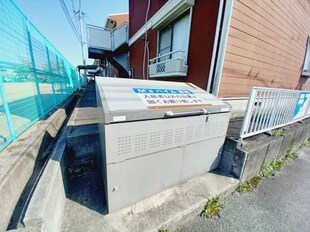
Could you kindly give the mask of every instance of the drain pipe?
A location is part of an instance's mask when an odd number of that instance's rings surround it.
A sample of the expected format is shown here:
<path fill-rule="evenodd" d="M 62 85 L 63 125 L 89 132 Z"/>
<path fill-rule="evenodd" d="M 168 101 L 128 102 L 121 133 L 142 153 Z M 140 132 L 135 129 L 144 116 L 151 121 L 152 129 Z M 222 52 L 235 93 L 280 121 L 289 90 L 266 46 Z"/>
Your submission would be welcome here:
<path fill-rule="evenodd" d="M 222 21 L 223 10 L 224 0 L 220 0 L 218 12 L 217 24 L 216 29 L 214 42 L 212 55 L 210 68 L 209 73 L 207 89 L 207 93 L 211 91 L 211 86 L 214 69 L 216 55 L 218 51 L 218 45 L 220 33 Z"/>
<path fill-rule="evenodd" d="M 212 93 L 213 95 L 218 96 L 222 74 L 222 72 L 224 61 L 226 50 L 229 31 L 230 27 L 232 12 L 233 10 L 234 0 L 226 0 L 225 3 L 224 10 L 224 14 L 222 18 L 223 20 L 222 24 L 222 28 L 219 47 L 218 50 L 217 58 L 215 66 L 215 71 L 213 80 Z"/>
<path fill-rule="evenodd" d="M 146 68 L 146 56 L 148 43 L 147 39 L 148 41 L 147 35 L 148 31 L 146 27 L 145 30 L 146 28 L 144 39 L 144 45 L 143 62 L 143 79 L 146 79 L 147 71 L 145 70 Z M 147 23 L 148 19 L 149 12 L 150 8 L 151 0 L 148 0 L 147 11 L 146 9 L 145 20 L 145 24 Z"/>

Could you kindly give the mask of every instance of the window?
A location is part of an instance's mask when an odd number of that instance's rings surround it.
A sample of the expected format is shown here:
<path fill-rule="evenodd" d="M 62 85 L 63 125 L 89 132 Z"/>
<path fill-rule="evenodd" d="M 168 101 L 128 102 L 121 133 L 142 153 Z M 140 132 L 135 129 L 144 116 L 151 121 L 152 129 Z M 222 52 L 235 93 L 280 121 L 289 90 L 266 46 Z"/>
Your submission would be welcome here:
<path fill-rule="evenodd" d="M 158 32 L 158 37 L 157 56 L 149 60 L 148 70 L 149 72 L 149 77 L 154 78 L 154 77 L 158 78 L 165 77 L 163 78 L 172 77 L 179 77 L 186 76 L 188 69 L 187 63 L 188 45 L 189 47 L 191 9 L 179 14 L 181 15 L 174 20 L 171 20 L 164 25 L 161 25 L 161 28 Z"/>
<path fill-rule="evenodd" d="M 164 55 L 171 52 L 172 50 L 172 27 L 170 26 L 168 26 L 160 32 L 159 39 L 159 43 L 158 54 L 159 56 Z M 160 61 L 162 61 L 172 58 L 169 56 L 170 57 L 165 56 L 160 58 Z"/>
<path fill-rule="evenodd" d="M 190 23 L 190 15 L 187 11 L 187 13 L 178 18 L 178 19 L 161 30 L 159 32 L 158 55 L 160 56 L 159 61 L 162 61 L 170 59 L 179 58 L 183 58 L 186 63 L 187 58 L 188 48 L 189 43 Z M 165 56 L 163 55 L 168 54 Z"/>
<path fill-rule="evenodd" d="M 310 77 L 310 37 L 308 37 L 307 44 L 306 52 L 305 57 L 304 63 L 303 67 L 302 76 Z"/>

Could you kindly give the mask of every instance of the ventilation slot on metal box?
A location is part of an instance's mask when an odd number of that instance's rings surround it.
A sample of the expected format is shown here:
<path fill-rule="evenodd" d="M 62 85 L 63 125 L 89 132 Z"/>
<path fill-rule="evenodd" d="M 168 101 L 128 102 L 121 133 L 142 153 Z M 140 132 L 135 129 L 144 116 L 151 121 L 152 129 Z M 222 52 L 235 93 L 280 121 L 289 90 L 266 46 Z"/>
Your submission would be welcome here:
<path fill-rule="evenodd" d="M 171 130 L 165 130 L 163 136 L 163 146 L 166 146 L 172 144 L 173 138 L 173 129 L 169 129 Z"/>
<path fill-rule="evenodd" d="M 185 140 L 188 141 L 192 140 L 193 139 L 194 127 L 192 126 L 186 128 Z"/>
<path fill-rule="evenodd" d="M 118 155 L 122 155 L 126 154 L 131 153 L 131 140 L 132 142 L 131 136 L 123 136 L 125 137 L 120 137 L 117 139 Z"/>
<path fill-rule="evenodd" d="M 195 139 L 201 138 L 202 134 L 203 125 L 197 125 L 195 128 L 195 134 L 194 135 Z"/>
<path fill-rule="evenodd" d="M 135 137 L 135 150 L 136 152 L 146 150 L 147 144 L 147 134 L 145 133 L 141 134 L 136 134 Z"/>
<path fill-rule="evenodd" d="M 184 132 L 184 128 L 180 128 L 176 129 L 175 136 L 174 144 L 175 142 L 175 144 L 179 144 L 183 142 Z"/>
<path fill-rule="evenodd" d="M 212 125 L 211 123 L 211 133 L 212 137 L 216 137 L 217 135 L 217 130 L 218 124 L 217 123 L 213 123 Z"/>
<path fill-rule="evenodd" d="M 211 137 L 211 127 L 210 123 L 206 123 L 208 124 L 205 124 L 203 135 L 203 136 L 207 138 Z"/>
<path fill-rule="evenodd" d="M 160 145 L 161 139 L 161 132 L 159 131 L 155 131 L 157 132 L 151 132 L 150 135 L 150 149 L 152 149 L 160 147 L 161 143 Z"/>

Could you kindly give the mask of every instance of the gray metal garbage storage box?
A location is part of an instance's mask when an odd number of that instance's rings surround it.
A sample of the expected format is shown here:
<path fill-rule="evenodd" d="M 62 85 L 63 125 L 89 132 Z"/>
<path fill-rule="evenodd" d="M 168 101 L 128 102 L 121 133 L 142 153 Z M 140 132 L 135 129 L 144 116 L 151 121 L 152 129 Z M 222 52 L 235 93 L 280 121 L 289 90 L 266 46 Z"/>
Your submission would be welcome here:
<path fill-rule="evenodd" d="M 220 159 L 220 151 L 224 141 L 230 117 L 230 106 L 209 93 L 190 83 L 185 83 L 127 79 L 100 77 L 96 77 L 96 85 L 98 109 L 100 117 L 99 129 L 102 154 L 103 175 L 108 209 L 110 213 L 130 205 L 177 184 L 181 183 L 193 177 L 200 175 L 218 167 Z"/>

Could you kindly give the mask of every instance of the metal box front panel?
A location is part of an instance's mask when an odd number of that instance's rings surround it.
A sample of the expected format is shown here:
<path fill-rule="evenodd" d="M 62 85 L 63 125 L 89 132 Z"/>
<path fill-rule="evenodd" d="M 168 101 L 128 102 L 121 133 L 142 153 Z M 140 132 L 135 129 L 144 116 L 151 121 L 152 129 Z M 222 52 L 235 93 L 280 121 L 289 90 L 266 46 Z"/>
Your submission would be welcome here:
<path fill-rule="evenodd" d="M 111 124 L 105 125 L 106 164 L 121 162 L 126 160 L 169 149 L 180 146 L 220 137 L 226 136 L 230 113 L 223 113 L 221 114 L 205 115 L 192 117 L 188 117 L 169 119 L 163 119 L 143 121 L 125 123 Z"/>
<path fill-rule="evenodd" d="M 108 208 L 110 213 L 135 203 L 175 185 L 183 182 L 195 176 L 198 176 L 211 170 L 219 166 L 220 155 L 220 151 L 226 137 L 220 137 L 212 139 L 170 149 L 137 158 L 132 159 L 119 163 L 107 165 L 108 200 Z"/>

